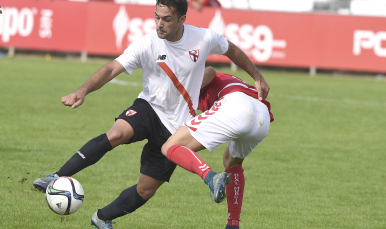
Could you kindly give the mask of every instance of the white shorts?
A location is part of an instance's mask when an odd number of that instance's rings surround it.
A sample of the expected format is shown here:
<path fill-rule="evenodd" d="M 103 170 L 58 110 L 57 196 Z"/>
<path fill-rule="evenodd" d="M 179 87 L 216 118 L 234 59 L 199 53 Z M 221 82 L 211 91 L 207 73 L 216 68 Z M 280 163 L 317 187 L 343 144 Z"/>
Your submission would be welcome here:
<path fill-rule="evenodd" d="M 211 109 L 197 116 L 184 124 L 189 130 L 192 136 L 207 149 L 211 151 L 221 144 L 231 141 L 230 148 L 230 153 L 233 158 L 239 158 L 243 159 L 247 157 L 252 150 L 267 136 L 270 124 L 270 117 L 268 109 L 262 102 L 241 92 L 233 92 L 225 96 L 211 107 Z"/>

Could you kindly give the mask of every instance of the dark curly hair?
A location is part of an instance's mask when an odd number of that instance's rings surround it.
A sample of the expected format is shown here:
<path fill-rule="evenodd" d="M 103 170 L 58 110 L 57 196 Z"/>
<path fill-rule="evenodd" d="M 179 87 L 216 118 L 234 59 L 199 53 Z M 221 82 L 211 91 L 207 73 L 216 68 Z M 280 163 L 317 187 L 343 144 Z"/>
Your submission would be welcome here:
<path fill-rule="evenodd" d="M 173 9 L 174 12 L 176 12 L 177 16 L 180 17 L 187 14 L 188 4 L 186 0 L 157 0 L 157 1 L 156 5 L 161 4 Z"/>

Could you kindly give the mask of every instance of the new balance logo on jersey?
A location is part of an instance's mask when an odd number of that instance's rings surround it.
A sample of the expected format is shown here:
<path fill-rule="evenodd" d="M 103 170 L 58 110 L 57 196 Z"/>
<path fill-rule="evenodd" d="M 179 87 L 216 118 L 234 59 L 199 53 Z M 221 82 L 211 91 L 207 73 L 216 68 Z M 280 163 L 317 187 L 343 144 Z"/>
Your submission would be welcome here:
<path fill-rule="evenodd" d="M 137 112 L 133 110 L 129 109 L 126 113 L 126 116 L 131 116 L 136 114 Z"/>
<path fill-rule="evenodd" d="M 199 56 L 199 49 L 195 50 L 193 50 L 189 51 L 189 55 L 192 61 L 195 62 L 198 60 Z"/>
<path fill-rule="evenodd" d="M 159 55 L 157 59 L 158 60 L 166 60 L 166 55 Z"/>

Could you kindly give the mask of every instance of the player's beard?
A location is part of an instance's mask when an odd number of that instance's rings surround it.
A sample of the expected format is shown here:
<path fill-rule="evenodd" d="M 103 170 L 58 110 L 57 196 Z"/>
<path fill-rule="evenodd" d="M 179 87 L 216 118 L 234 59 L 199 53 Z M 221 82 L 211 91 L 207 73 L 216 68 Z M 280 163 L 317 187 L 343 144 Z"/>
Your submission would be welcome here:
<path fill-rule="evenodd" d="M 180 28 L 181 27 L 178 27 L 174 30 L 169 32 L 169 33 L 164 30 L 158 29 L 157 30 L 157 36 L 161 39 L 165 39 L 170 41 L 171 40 L 175 37 L 178 32 Z M 160 33 L 161 32 L 163 33 Z"/>
<path fill-rule="evenodd" d="M 160 39 L 166 39 L 168 34 L 166 31 L 161 30 L 157 29 L 157 34 Z"/>

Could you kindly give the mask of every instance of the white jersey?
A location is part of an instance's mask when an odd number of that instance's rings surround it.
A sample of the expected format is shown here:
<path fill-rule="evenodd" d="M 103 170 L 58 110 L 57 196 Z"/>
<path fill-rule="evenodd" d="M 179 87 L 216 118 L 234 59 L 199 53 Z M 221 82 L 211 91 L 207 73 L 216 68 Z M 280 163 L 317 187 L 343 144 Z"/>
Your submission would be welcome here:
<path fill-rule="evenodd" d="M 228 49 L 228 42 L 226 38 L 209 29 L 198 28 L 190 25 L 184 25 L 184 30 L 182 38 L 179 41 L 171 42 L 164 39 L 160 39 L 155 31 L 134 42 L 125 50 L 123 54 L 116 59 L 125 69 L 125 73 L 132 74 L 135 69 L 143 68 L 143 90 L 138 97 L 147 101 L 155 111 L 166 128 L 173 134 L 182 124 L 195 116 L 195 112 L 198 106 L 198 101 L 203 78 L 206 60 L 210 54 L 224 54 Z"/>

